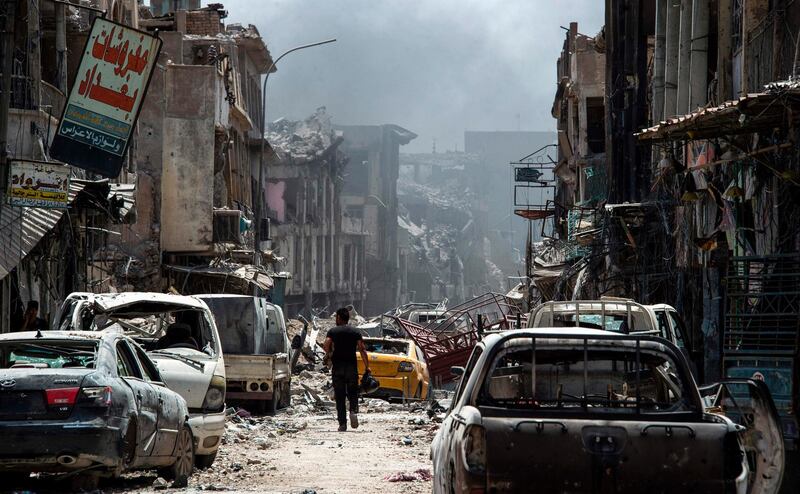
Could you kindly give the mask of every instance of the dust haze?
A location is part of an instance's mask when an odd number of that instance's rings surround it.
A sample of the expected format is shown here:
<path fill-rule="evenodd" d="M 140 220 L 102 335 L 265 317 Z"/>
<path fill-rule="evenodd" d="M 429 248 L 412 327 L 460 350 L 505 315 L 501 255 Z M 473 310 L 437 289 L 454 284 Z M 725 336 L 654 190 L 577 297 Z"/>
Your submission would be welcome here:
<path fill-rule="evenodd" d="M 269 78 L 267 119 L 308 117 L 318 106 L 325 106 L 337 124 L 369 124 L 396 123 L 420 135 L 401 151 L 406 152 L 430 152 L 435 138 L 438 150 L 463 149 L 463 130 L 555 130 L 555 120 L 549 115 L 556 83 L 555 66 L 564 38 L 563 27 L 576 20 L 582 33 L 596 35 L 603 23 L 603 2 L 584 0 L 575 1 L 511 0 L 413 0 L 409 1 L 341 0 L 332 1 L 290 0 L 261 1 L 227 0 L 224 4 L 231 14 L 226 21 L 256 24 L 274 57 L 294 46 L 333 37 L 339 38 L 337 43 L 290 54 L 279 64 L 278 71 Z"/>

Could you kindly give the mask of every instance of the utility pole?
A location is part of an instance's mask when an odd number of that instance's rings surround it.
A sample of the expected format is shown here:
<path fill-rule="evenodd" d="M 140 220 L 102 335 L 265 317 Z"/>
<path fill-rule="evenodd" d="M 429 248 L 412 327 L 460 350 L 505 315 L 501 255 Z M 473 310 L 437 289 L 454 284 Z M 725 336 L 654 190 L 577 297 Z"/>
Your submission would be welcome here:
<path fill-rule="evenodd" d="M 57 59 L 57 81 L 58 89 L 63 92 L 65 96 L 68 94 L 67 69 L 66 31 L 66 6 L 62 3 L 55 3 L 56 40 L 55 38 Z"/>
<path fill-rule="evenodd" d="M 269 76 L 281 59 L 290 53 L 307 48 L 335 42 L 336 38 L 299 46 L 286 51 L 273 61 L 266 73 L 262 89 L 262 103 L 260 124 L 261 142 L 259 161 L 258 180 L 255 209 L 255 218 L 256 222 L 255 229 L 254 254 L 253 263 L 257 266 L 261 264 L 260 253 L 260 246 L 262 231 L 262 220 L 261 216 L 264 176 L 264 157 L 266 141 L 266 92 Z"/>
<path fill-rule="evenodd" d="M 2 0 L 4 18 L 2 24 L 2 32 L 0 38 L 0 56 L 2 56 L 2 87 L 0 91 L 0 209 L 5 199 L 5 191 L 7 187 L 8 166 L 7 139 L 8 132 L 9 110 L 11 103 L 11 82 L 12 60 L 14 48 L 14 34 L 16 7 L 17 0 Z"/>
<path fill-rule="evenodd" d="M 30 81 L 31 95 L 29 103 L 32 110 L 39 110 L 41 102 L 41 51 L 40 12 L 40 0 L 27 0 L 27 31 L 28 45 L 26 49 L 28 62 L 28 74 Z"/>

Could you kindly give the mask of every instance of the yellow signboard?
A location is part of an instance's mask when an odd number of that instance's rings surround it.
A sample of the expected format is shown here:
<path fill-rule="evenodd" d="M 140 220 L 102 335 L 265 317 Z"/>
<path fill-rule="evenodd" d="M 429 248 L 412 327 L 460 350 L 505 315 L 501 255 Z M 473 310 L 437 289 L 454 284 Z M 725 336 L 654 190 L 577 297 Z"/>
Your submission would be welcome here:
<path fill-rule="evenodd" d="M 20 160 L 11 160 L 10 169 L 8 199 L 10 205 L 15 206 L 46 208 L 66 208 L 69 203 L 69 167 L 62 164 L 36 161 Z"/>

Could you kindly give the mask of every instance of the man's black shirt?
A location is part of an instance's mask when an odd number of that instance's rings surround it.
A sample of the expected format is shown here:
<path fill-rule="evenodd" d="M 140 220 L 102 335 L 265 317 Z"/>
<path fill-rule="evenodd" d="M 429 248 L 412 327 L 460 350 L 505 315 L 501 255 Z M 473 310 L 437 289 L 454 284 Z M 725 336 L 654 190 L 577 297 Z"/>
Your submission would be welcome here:
<path fill-rule="evenodd" d="M 357 362 L 356 355 L 358 341 L 363 340 L 359 331 L 348 325 L 343 326 L 337 326 L 328 331 L 327 336 L 331 338 L 333 342 L 332 363 L 334 368 L 340 366 L 356 366 Z"/>

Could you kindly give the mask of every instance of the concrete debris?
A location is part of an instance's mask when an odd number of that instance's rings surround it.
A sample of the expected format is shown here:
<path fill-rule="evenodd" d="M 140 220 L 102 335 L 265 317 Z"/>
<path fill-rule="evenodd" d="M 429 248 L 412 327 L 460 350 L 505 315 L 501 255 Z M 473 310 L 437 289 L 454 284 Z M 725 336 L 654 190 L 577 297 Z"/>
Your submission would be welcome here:
<path fill-rule="evenodd" d="M 417 481 L 428 481 L 432 479 L 431 473 L 429 469 L 419 469 L 415 471 L 410 473 L 406 472 L 398 472 L 394 474 L 384 477 L 383 481 L 394 482 Z"/>
<path fill-rule="evenodd" d="M 169 484 L 164 478 L 160 477 L 159 477 L 154 480 L 154 481 L 152 485 L 153 489 L 158 490 L 164 490 L 169 488 Z"/>
<path fill-rule="evenodd" d="M 334 152 L 336 147 L 343 141 L 342 132 L 334 130 L 331 122 L 331 118 L 326 112 L 325 107 L 319 107 L 314 114 L 302 121 L 292 121 L 282 118 L 271 123 L 266 136 L 269 143 L 282 162 L 298 165 L 310 162 L 320 158 L 329 153 Z"/>

